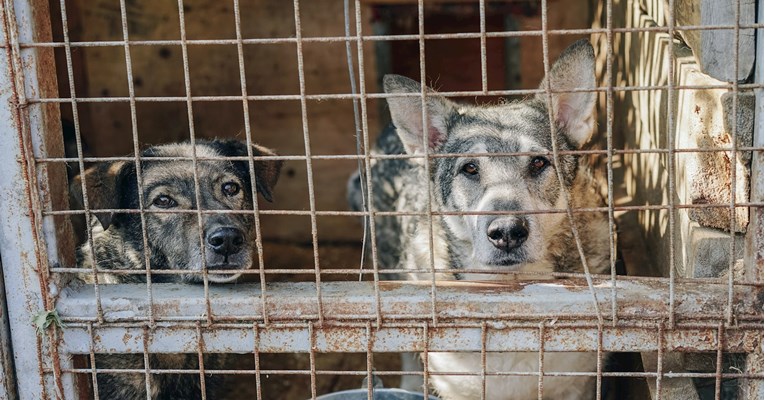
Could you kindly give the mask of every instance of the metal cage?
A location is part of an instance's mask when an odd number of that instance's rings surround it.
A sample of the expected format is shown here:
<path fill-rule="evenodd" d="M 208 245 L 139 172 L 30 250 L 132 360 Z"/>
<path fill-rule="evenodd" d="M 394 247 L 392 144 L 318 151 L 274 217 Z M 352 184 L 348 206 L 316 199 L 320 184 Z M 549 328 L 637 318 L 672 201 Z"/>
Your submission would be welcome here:
<path fill-rule="evenodd" d="M 2 54 L 0 58 L 0 153 L 7 169 L 0 171 L 0 246 L 4 287 L 0 286 L 4 328 L 0 330 L 0 397 L 25 399 L 66 398 L 99 397 L 96 377 L 100 372 L 144 374 L 148 392 L 154 374 L 196 374 L 204 387 L 206 377 L 216 374 L 254 377 L 258 399 L 274 398 L 260 388 L 265 375 L 306 376 L 312 398 L 318 397 L 317 380 L 325 376 L 380 377 L 418 374 L 427 382 L 433 371 L 377 370 L 374 362 L 380 353 L 477 352 L 522 351 L 539 353 L 538 394 L 543 399 L 545 377 L 568 374 L 545 369 L 545 353 L 562 351 L 641 352 L 644 371 L 607 371 L 600 361 L 594 373 L 568 373 L 596 377 L 599 390 L 604 379 L 624 377 L 647 380 L 652 398 L 672 398 L 696 379 L 714 380 L 714 398 L 720 398 L 724 380 L 735 380 L 739 398 L 762 398 L 763 264 L 762 2 L 757 2 L 758 23 L 741 23 L 744 1 L 734 2 L 735 21 L 722 24 L 678 25 L 673 1 L 669 2 L 666 26 L 616 28 L 612 20 L 614 1 L 602 2 L 606 24 L 588 29 L 549 29 L 547 0 L 540 1 L 541 30 L 486 31 L 486 0 L 475 0 L 480 16 L 480 32 L 426 34 L 424 26 L 425 1 L 417 1 L 417 34 L 379 34 L 362 31 L 362 0 L 345 6 L 345 36 L 303 36 L 300 0 L 293 1 L 294 37 L 243 38 L 239 0 L 232 0 L 235 39 L 189 39 L 185 30 L 183 0 L 177 2 L 180 37 L 173 40 L 132 40 L 126 0 L 114 0 L 120 10 L 119 41 L 71 41 L 69 35 L 67 1 L 10 0 L 0 3 Z M 472 39 L 481 41 L 481 90 L 442 93 L 448 96 L 507 96 L 552 92 L 549 87 L 531 90 L 488 90 L 486 42 L 490 38 L 542 38 L 544 71 L 550 71 L 549 35 L 598 35 L 605 50 L 604 82 L 597 89 L 605 118 L 606 149 L 580 152 L 605 158 L 608 186 L 606 207 L 585 210 L 568 208 L 548 211 L 561 213 L 598 212 L 609 215 L 611 274 L 560 274 L 503 283 L 437 281 L 434 266 L 421 266 L 433 279 L 425 282 L 385 281 L 377 264 L 375 239 L 369 240 L 373 257 L 364 282 L 325 282 L 329 274 L 357 274 L 357 269 L 324 270 L 320 267 L 317 216 L 365 217 L 375 235 L 375 216 L 401 215 L 376 211 L 372 203 L 366 211 L 320 210 L 316 208 L 313 162 L 333 159 L 356 160 L 367 175 L 367 195 L 371 195 L 370 161 L 387 157 L 368 152 L 375 129 L 368 124 L 369 101 L 387 96 L 366 85 L 364 44 L 408 40 L 419 44 L 420 81 L 425 85 L 425 40 Z M 263 215 L 296 215 L 310 218 L 314 268 L 286 271 L 269 269 L 262 256 L 261 234 L 257 234 L 260 253 L 256 267 L 249 272 L 265 284 L 211 285 L 204 269 L 202 285 L 152 284 L 150 268 L 136 272 L 149 277 L 146 284 L 70 284 L 71 274 L 84 272 L 73 263 L 74 240 L 68 218 L 76 213 L 93 218 L 86 194 L 84 211 L 68 210 L 65 162 L 76 163 L 82 171 L 87 164 L 116 158 L 84 156 L 77 111 L 83 104 L 122 103 L 130 107 L 134 152 L 123 160 L 139 159 L 138 107 L 141 103 L 176 102 L 187 107 L 191 142 L 196 141 L 193 104 L 201 101 L 238 103 L 246 116 L 251 105 L 284 100 L 300 102 L 305 155 L 275 157 L 305 163 L 310 208 L 306 210 L 272 210 L 253 207 L 256 221 Z M 614 97 L 639 92 L 665 91 L 667 126 L 676 127 L 675 106 L 682 90 L 723 89 L 732 92 L 735 116 L 739 91 L 752 91 L 756 97 L 753 143 L 738 143 L 734 133 L 728 146 L 701 149 L 678 146 L 672 134 L 657 148 L 617 148 L 614 144 Z M 736 45 L 742 33 L 756 35 L 758 44 L 753 84 L 737 79 L 715 86 L 680 83 L 674 78 L 677 66 L 671 43 L 658 54 L 666 59 L 668 79 L 662 85 L 615 85 L 614 35 L 629 33 L 675 35 L 688 32 L 730 32 Z M 613 196 L 615 157 L 651 155 L 667 157 L 669 194 L 680 184 L 674 180 L 678 156 L 701 152 L 722 152 L 734 161 L 744 152 L 752 155 L 750 199 L 738 200 L 734 189 L 728 202 L 713 204 L 687 204 L 671 195 L 665 200 L 643 205 L 619 205 Z M 726 209 L 734 225 L 738 211 L 749 215 L 741 275 L 732 273 L 741 242 L 731 228 L 728 273 L 716 278 L 679 276 L 675 210 Z M 617 276 L 616 213 L 635 211 L 666 211 L 670 261 L 664 277 Z M 349 99 L 356 106 L 360 153 L 338 155 L 312 154 L 307 101 Z M 299 94 L 268 95 L 247 93 L 244 46 L 282 43 L 295 45 Z M 184 96 L 136 96 L 130 57 L 136 46 L 178 45 L 182 51 Z M 87 97 L 76 92 L 72 52 L 92 47 L 114 47 L 124 50 L 128 96 Z M 241 91 L 237 96 L 198 96 L 192 93 L 188 48 L 226 44 L 236 47 Z M 337 43 L 346 45 L 352 84 L 351 93 L 307 94 L 303 48 L 307 43 Z M 366 360 L 364 370 L 323 371 L 315 361 L 323 353 L 361 353 Z M 98 353 L 144 354 L 143 370 L 107 371 L 95 367 Z M 205 353 L 249 353 L 254 361 L 252 369 L 205 369 Z M 78 157 L 63 157 L 59 106 L 68 105 L 73 110 Z M 153 369 L 149 354 L 197 353 L 199 362 L 195 368 Z M 308 368 L 285 370 L 262 366 L 261 356 L 273 353 L 294 353 L 308 356 Z M 686 371 L 675 363 L 678 354 L 712 353 L 713 371 Z M 270 275 L 280 273 L 304 273 L 315 277 L 309 282 L 273 282 Z M 51 39 L 51 7 L 60 7 L 63 41 Z M 69 81 L 69 96 L 59 96 L 55 69 L 64 70 Z M 743 368 L 723 368 L 728 354 L 745 353 Z M 488 371 L 485 362 L 475 374 L 483 378 L 526 373 Z M 249 118 L 244 119 L 246 141 L 254 140 Z M 739 46 L 735 46 L 731 69 L 738 72 Z M 54 59 L 54 49 L 64 49 L 64 65 Z M 730 182 L 737 182 L 736 168 L 731 169 Z M 250 155 L 243 159 L 251 163 L 260 159 Z M 150 213 L 142 206 L 136 213 Z"/>

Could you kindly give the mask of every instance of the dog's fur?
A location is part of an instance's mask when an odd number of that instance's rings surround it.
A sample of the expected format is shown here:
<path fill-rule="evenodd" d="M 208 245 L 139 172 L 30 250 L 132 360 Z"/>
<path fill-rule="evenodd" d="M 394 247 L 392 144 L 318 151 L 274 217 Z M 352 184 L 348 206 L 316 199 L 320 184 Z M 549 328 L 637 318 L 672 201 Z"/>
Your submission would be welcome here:
<path fill-rule="evenodd" d="M 432 158 L 428 177 L 423 159 L 376 160 L 372 168 L 373 209 L 385 211 L 427 212 L 429 194 L 433 211 L 514 211 L 512 215 L 476 215 L 432 217 L 434 268 L 452 270 L 437 274 L 437 280 L 490 280 L 513 279 L 507 275 L 479 273 L 483 271 L 554 272 L 583 272 L 580 257 L 565 213 L 522 213 L 528 211 L 566 208 L 564 191 L 569 192 L 571 207 L 600 207 L 602 200 L 589 173 L 577 155 L 566 154 L 558 157 L 564 188 L 560 184 L 552 156 L 474 156 Z M 428 125 L 423 130 L 421 88 L 417 82 L 399 76 L 387 75 L 383 82 L 387 94 L 412 94 L 416 96 L 387 98 L 394 126 L 381 134 L 375 151 L 387 154 L 423 154 L 425 142 L 429 153 L 502 153 L 525 152 L 545 154 L 552 152 L 551 122 L 557 133 L 555 139 L 560 150 L 580 150 L 593 133 L 595 94 L 590 92 L 552 93 L 553 121 L 549 119 L 546 93 L 518 102 L 482 107 L 455 104 L 428 88 L 425 103 Z M 428 217 L 388 217 L 376 219 L 376 233 L 380 267 L 409 269 L 408 279 L 431 279 Z M 595 88 L 594 53 L 591 45 L 582 39 L 565 50 L 542 83 L 541 88 L 546 88 L 548 81 L 553 91 Z M 576 213 L 574 219 L 579 232 L 590 271 L 599 274 L 609 268 L 608 224 L 602 213 Z M 526 377 L 488 377 L 486 383 L 487 399 L 537 399 L 537 376 Z M 480 376 L 452 376 L 430 375 L 430 383 L 444 400 L 480 398 L 482 385 Z M 594 379 L 587 377 L 544 377 L 544 397 L 551 399 L 577 399 L 594 398 Z M 473 353 L 430 353 L 427 361 L 431 372 L 481 372 L 481 355 Z M 494 353 L 487 356 L 487 371 L 537 372 L 538 353 Z M 596 355 L 591 353 L 545 353 L 546 371 L 590 372 L 596 369 Z M 353 208 L 361 209 L 361 186 L 357 175 L 349 181 L 349 199 Z"/>
<path fill-rule="evenodd" d="M 195 147 L 188 143 L 171 144 L 152 147 L 142 152 L 139 170 L 134 162 L 120 161 L 99 164 L 87 170 L 84 174 L 90 209 L 138 209 L 140 195 L 145 209 L 144 220 L 148 249 L 144 248 L 141 214 L 98 212 L 91 224 L 93 247 L 87 242 L 78 249 L 78 266 L 92 269 L 94 261 L 99 270 L 99 283 L 146 282 L 146 274 L 124 274 L 103 272 L 116 269 L 144 271 L 146 267 L 144 251 L 148 252 L 151 271 L 168 270 L 182 270 L 180 274 L 151 274 L 151 282 L 202 282 L 202 269 L 207 267 L 209 282 L 231 282 L 241 274 L 215 274 L 215 269 L 247 269 L 251 267 L 255 251 L 255 233 L 252 213 L 202 214 L 202 237 L 204 241 L 204 254 L 200 240 L 200 227 L 197 213 L 171 213 L 175 210 L 251 210 L 253 206 L 253 195 L 249 161 L 243 160 L 197 160 L 197 174 L 199 186 L 199 206 L 196 197 L 193 162 L 189 159 L 179 160 L 162 160 L 169 157 L 192 158 L 194 148 L 198 158 L 248 156 L 247 144 L 232 140 L 196 141 Z M 152 374 L 151 379 L 151 399 L 190 399 L 201 398 L 199 374 Z M 101 374 L 97 375 L 100 398 L 117 399 L 147 399 L 144 374 Z M 274 160 L 258 160 L 253 163 L 257 190 L 267 201 L 272 201 L 272 191 L 277 181 L 282 162 Z M 96 360 L 97 368 L 143 369 L 143 355 L 97 355 Z M 197 354 L 179 355 L 150 355 L 151 368 L 198 368 Z M 207 368 L 220 368 L 224 356 L 211 355 L 205 361 Z M 257 145 L 251 145 L 252 156 L 273 156 L 273 151 Z M 80 176 L 72 182 L 70 189 L 75 199 L 82 198 Z M 205 382 L 209 393 L 218 379 L 208 376 Z M 137 175 L 140 170 L 142 186 L 139 191 Z M 94 276 L 84 274 L 83 280 L 92 281 Z M 150 211 L 166 211 L 170 213 L 155 213 Z"/>

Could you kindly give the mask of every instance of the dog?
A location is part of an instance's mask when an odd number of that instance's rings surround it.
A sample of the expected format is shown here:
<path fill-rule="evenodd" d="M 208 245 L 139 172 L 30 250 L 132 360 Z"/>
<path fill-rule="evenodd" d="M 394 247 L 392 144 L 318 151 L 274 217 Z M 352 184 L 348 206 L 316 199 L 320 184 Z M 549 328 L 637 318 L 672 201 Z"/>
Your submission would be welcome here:
<path fill-rule="evenodd" d="M 94 211 L 95 217 L 91 224 L 92 245 L 86 241 L 77 251 L 78 267 L 90 269 L 97 265 L 99 283 L 129 283 L 146 282 L 146 274 L 112 273 L 108 270 L 146 271 L 144 252 L 149 252 L 150 271 L 177 270 L 176 274 L 151 274 L 151 282 L 198 283 L 203 281 L 202 270 L 207 267 L 209 283 L 234 282 L 242 273 L 217 274 L 215 270 L 245 270 L 252 266 L 256 253 L 253 212 L 237 213 L 201 214 L 201 228 L 197 212 L 175 213 L 171 211 L 208 210 L 251 210 L 253 206 L 253 184 L 248 160 L 209 160 L 214 157 L 248 157 L 248 144 L 233 140 L 199 140 L 194 147 L 189 143 L 166 144 L 148 148 L 141 153 L 139 165 L 132 161 L 117 161 L 96 165 L 74 180 L 69 187 L 74 199 L 82 199 L 81 186 L 84 178 L 90 208 L 96 210 L 137 210 L 142 203 L 145 212 L 143 222 L 140 213 Z M 151 399 L 196 399 L 202 397 L 199 374 L 151 374 Z M 100 398 L 136 400 L 147 398 L 145 374 L 117 374 L 99 373 L 97 380 Z M 280 173 L 282 160 L 257 160 L 253 163 L 255 179 L 255 191 L 270 203 Z M 143 355 L 136 354 L 98 355 L 95 361 L 99 369 L 144 369 Z M 152 353 L 149 366 L 161 369 L 198 368 L 198 354 L 161 355 Z M 220 368 L 224 361 L 222 354 L 205 356 L 205 365 L 210 369 Z M 258 145 L 250 145 L 252 156 L 274 156 L 273 151 Z M 208 392 L 214 391 L 219 375 L 205 377 Z M 191 158 L 195 149 L 197 158 L 198 202 L 195 188 L 194 167 Z M 83 274 L 83 281 L 93 282 L 93 274 Z M 141 226 L 145 227 L 147 248 Z"/>
<path fill-rule="evenodd" d="M 443 271 L 436 273 L 436 280 L 500 280 L 513 278 L 492 272 L 583 272 L 580 258 L 566 213 L 538 213 L 546 209 L 566 209 L 566 191 L 572 208 L 598 207 L 604 204 L 593 178 L 577 154 L 559 154 L 557 168 L 552 155 L 551 123 L 559 150 L 578 150 L 586 144 L 594 131 L 595 93 L 566 90 L 595 88 L 594 51 L 588 40 L 581 40 L 568 47 L 554 64 L 540 86 L 543 90 L 550 83 L 553 120 L 549 118 L 547 92 L 520 101 L 490 106 L 461 105 L 444 98 L 428 87 L 424 106 L 427 112 L 427 125 L 423 127 L 421 85 L 403 76 L 386 75 L 383 81 L 386 94 L 411 96 L 386 98 L 393 123 L 378 139 L 373 153 L 422 155 L 426 150 L 430 154 L 466 154 L 459 157 L 432 157 L 428 176 L 423 158 L 375 160 L 371 168 L 372 208 L 377 211 L 426 212 L 429 198 L 431 211 L 496 212 L 488 215 L 450 215 L 432 218 L 417 216 L 376 218 L 376 235 L 380 268 L 396 268 L 410 271 L 405 277 L 412 280 L 431 280 L 430 225 L 434 267 Z M 598 274 L 609 269 L 609 231 L 606 217 L 600 213 L 575 213 L 574 217 L 590 272 Z M 486 377 L 486 399 L 536 399 L 538 395 L 536 376 Z M 595 397 L 594 376 L 549 376 L 544 378 L 544 399 L 583 399 Z M 429 379 L 436 393 L 444 400 L 481 398 L 481 376 L 452 376 L 433 374 Z M 481 354 L 428 352 L 429 372 L 481 373 Z M 488 372 L 538 372 L 538 354 L 521 352 L 488 353 L 486 363 Z M 593 353 L 551 353 L 545 353 L 545 365 L 557 371 L 594 372 L 598 356 Z M 362 183 L 356 173 L 350 180 L 348 197 L 353 209 L 362 210 Z M 422 391 L 416 381 L 401 379 L 406 389 Z M 533 155 L 497 156 L 475 154 L 521 152 Z M 403 370 L 413 365 L 405 359 Z M 495 213 L 510 210 L 512 215 Z"/>

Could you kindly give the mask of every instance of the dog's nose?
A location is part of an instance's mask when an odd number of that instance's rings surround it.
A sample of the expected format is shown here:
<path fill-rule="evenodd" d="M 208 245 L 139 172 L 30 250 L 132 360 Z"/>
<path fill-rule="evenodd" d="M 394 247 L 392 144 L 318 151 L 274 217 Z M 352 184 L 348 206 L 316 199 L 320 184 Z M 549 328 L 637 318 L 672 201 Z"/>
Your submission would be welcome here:
<path fill-rule="evenodd" d="M 207 237 L 207 241 L 215 253 L 226 256 L 238 253 L 240 251 L 244 241 L 244 237 L 242 231 L 236 228 L 226 227 L 219 228 L 211 232 Z"/>
<path fill-rule="evenodd" d="M 489 224 L 487 231 L 487 235 L 490 242 L 498 249 L 506 251 L 517 248 L 524 243 L 527 238 L 529 233 L 527 223 L 525 218 L 497 218 Z"/>

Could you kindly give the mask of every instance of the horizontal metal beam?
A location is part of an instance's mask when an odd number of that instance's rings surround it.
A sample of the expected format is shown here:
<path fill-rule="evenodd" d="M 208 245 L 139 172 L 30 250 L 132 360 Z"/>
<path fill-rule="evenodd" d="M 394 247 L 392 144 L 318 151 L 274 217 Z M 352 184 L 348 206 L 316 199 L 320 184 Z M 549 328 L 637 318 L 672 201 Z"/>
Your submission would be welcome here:
<path fill-rule="evenodd" d="M 206 352 L 253 352 L 258 337 L 259 351 L 270 352 L 366 352 L 368 348 L 381 352 L 428 351 L 482 351 L 482 328 L 486 329 L 486 351 L 536 351 L 539 347 L 539 323 L 545 323 L 544 347 L 546 351 L 597 351 L 600 329 L 603 351 L 657 351 L 658 326 L 668 319 L 669 284 L 662 281 L 641 282 L 617 280 L 617 303 L 619 320 L 615 327 L 610 320 L 599 328 L 591 295 L 583 282 L 567 280 L 502 283 L 438 282 L 434 298 L 429 284 L 413 282 L 382 282 L 379 286 L 381 326 L 376 327 L 377 315 L 373 282 L 347 282 L 323 283 L 321 290 L 324 314 L 324 324 L 318 325 L 316 289 L 314 283 L 280 283 L 267 285 L 267 309 L 269 324 L 264 324 L 261 288 L 256 284 L 212 286 L 209 293 L 215 323 L 207 328 L 203 287 L 169 284 L 152 284 L 156 326 L 145 330 L 149 306 L 144 285 L 103 285 L 101 290 L 105 324 L 97 324 L 94 291 L 92 285 L 65 290 L 56 306 L 64 323 L 63 348 L 70 353 L 89 353 L 92 341 L 95 352 L 143 352 L 145 339 L 150 352 L 196 352 L 198 348 L 197 324 L 201 324 L 202 340 Z M 665 350 L 712 351 L 718 348 L 718 327 L 724 317 L 727 285 L 702 283 L 687 284 L 675 284 L 676 324 L 675 329 L 665 329 Z M 733 288 L 738 325 L 724 330 L 723 347 L 726 351 L 743 352 L 753 349 L 762 338 L 762 287 L 738 285 Z M 611 282 L 596 283 L 595 290 L 602 312 L 610 309 Z M 436 324 L 431 313 L 433 297 L 436 302 Z M 88 332 L 88 325 L 93 325 L 93 340 Z"/>

